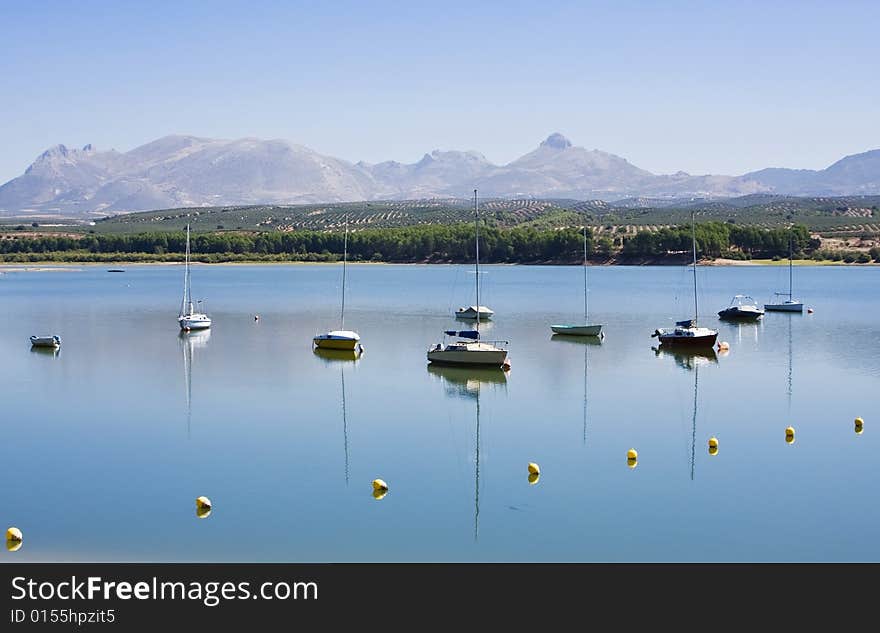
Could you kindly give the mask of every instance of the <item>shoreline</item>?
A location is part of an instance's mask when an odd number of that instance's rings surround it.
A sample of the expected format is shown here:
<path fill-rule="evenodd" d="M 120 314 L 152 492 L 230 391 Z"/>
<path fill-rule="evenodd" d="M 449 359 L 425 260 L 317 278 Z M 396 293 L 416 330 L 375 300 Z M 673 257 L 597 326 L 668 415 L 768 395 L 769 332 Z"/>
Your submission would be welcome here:
<path fill-rule="evenodd" d="M 177 266 L 183 265 L 184 261 L 162 261 L 152 262 L 119 260 L 110 262 L 44 261 L 22 263 L 10 262 L 0 262 L 0 274 L 16 272 L 76 272 L 83 268 L 107 267 L 112 268 L 121 266 L 132 267 Z M 244 261 L 214 262 L 212 263 L 193 261 L 189 263 L 194 266 L 335 266 L 342 264 L 341 260 L 333 262 L 281 261 Z M 775 266 L 788 266 L 788 260 L 774 261 L 770 259 L 740 260 L 719 258 L 712 260 L 699 261 L 698 266 L 734 267 Z M 643 267 L 647 266 L 668 267 L 689 267 L 691 263 L 673 262 L 664 262 L 659 260 L 621 261 L 610 260 L 602 263 L 591 263 L 590 267 Z M 806 266 L 823 267 L 829 266 L 860 267 L 879 266 L 880 262 L 861 263 L 826 260 L 794 260 L 792 265 L 802 267 Z M 470 265 L 470 262 L 389 262 L 369 261 L 367 262 L 348 262 L 348 265 L 358 266 L 421 265 L 461 266 Z M 580 263 L 541 262 L 527 263 L 483 263 L 487 266 L 558 266 L 562 267 L 581 266 Z"/>

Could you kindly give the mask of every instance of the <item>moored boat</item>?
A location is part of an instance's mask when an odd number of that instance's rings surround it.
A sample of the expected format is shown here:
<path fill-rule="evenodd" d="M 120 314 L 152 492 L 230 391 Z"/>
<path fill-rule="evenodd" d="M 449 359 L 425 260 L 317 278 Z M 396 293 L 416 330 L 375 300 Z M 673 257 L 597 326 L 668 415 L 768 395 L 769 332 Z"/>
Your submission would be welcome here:
<path fill-rule="evenodd" d="M 718 312 L 719 318 L 730 320 L 757 320 L 764 316 L 764 310 L 758 306 L 755 300 L 751 296 L 739 294 L 733 297 L 729 306 Z"/>
<path fill-rule="evenodd" d="M 56 335 L 47 335 L 43 336 L 31 336 L 30 341 L 32 346 L 36 347 L 55 348 L 60 347 L 61 343 L 60 337 Z"/>

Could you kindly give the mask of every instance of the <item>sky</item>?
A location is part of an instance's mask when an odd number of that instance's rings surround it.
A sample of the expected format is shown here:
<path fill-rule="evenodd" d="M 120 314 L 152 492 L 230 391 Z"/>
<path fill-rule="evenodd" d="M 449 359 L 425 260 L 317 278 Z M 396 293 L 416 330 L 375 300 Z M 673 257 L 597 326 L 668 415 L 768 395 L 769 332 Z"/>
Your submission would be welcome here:
<path fill-rule="evenodd" d="M 345 160 L 414 162 L 433 149 L 474 149 L 501 165 L 531 150 L 552 132 L 564 133 L 574 145 L 613 153 L 648 171 L 739 174 L 766 167 L 823 168 L 844 156 L 880 147 L 880 2 L 873 1 L 565 2 L 560 0 L 489 2 L 285 1 L 148 2 L 0 0 L 0 184 L 22 173 L 40 152 L 55 144 L 127 151 L 169 133 L 221 138 L 281 138 Z"/>

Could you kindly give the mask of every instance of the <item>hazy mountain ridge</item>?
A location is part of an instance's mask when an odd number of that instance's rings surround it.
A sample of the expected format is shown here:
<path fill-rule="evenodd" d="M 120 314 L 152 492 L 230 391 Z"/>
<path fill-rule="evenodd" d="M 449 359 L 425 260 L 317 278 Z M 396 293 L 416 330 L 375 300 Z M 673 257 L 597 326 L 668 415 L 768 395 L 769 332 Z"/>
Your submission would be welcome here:
<path fill-rule="evenodd" d="M 477 151 L 432 151 L 413 164 L 388 161 L 374 164 L 350 162 L 321 154 L 309 148 L 280 140 L 243 139 L 223 140 L 181 135 L 166 136 L 123 153 L 114 150 L 99 151 L 89 144 L 79 150 L 57 145 L 43 152 L 20 176 L 0 186 L 0 214 L 40 213 L 73 216 L 101 215 L 151 209 L 227 205 L 352 202 L 366 200 L 460 197 L 476 187 L 486 197 L 561 198 L 615 200 L 640 197 L 666 199 L 731 197 L 763 193 L 791 195 L 867 195 L 880 193 L 880 149 L 845 157 L 823 170 L 766 169 L 738 176 L 675 174 L 655 175 L 614 154 L 578 147 L 556 132 L 530 152 L 505 165 L 494 165 Z"/>

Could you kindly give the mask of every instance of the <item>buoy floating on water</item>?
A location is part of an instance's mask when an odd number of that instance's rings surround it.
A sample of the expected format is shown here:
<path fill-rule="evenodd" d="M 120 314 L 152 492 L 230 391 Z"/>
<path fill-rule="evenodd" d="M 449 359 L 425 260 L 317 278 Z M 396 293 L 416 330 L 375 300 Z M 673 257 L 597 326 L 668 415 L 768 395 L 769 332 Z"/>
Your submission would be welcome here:
<path fill-rule="evenodd" d="M 23 539 L 22 531 L 16 527 L 9 527 L 6 532 L 6 546 L 8 551 L 14 552 L 21 548 Z"/>
<path fill-rule="evenodd" d="M 638 454 L 636 450 L 631 448 L 627 452 L 627 464 L 629 468 L 636 468 L 638 461 Z"/>
<path fill-rule="evenodd" d="M 724 351 L 729 350 L 729 343 L 725 341 L 723 341 L 718 343 L 717 347 L 719 351 Z"/>
<path fill-rule="evenodd" d="M 854 421 L 854 429 L 856 434 L 862 434 L 864 421 L 861 417 L 856 417 Z"/>
<path fill-rule="evenodd" d="M 528 465 L 528 472 L 531 474 L 540 474 L 540 469 L 538 465 L 538 464 L 531 462 Z"/>
<path fill-rule="evenodd" d="M 795 438 L 795 430 L 791 425 L 785 429 L 785 441 L 790 444 L 794 442 Z"/>
<path fill-rule="evenodd" d="M 260 317 L 258 316 L 260 315 L 254 315 L 254 320 L 257 321 L 258 321 Z"/>
<path fill-rule="evenodd" d="M 714 436 L 709 439 L 708 444 L 708 450 L 710 455 L 716 455 L 718 451 L 718 440 Z"/>
<path fill-rule="evenodd" d="M 807 311 L 808 314 L 811 314 L 815 311 L 811 308 L 808 308 Z"/>
<path fill-rule="evenodd" d="M 374 479 L 372 482 L 372 486 L 373 490 L 372 495 L 376 500 L 380 500 L 387 494 L 388 490 L 388 485 L 384 480 L 380 479 Z"/>
<path fill-rule="evenodd" d="M 196 513 L 199 518 L 205 518 L 210 515 L 212 508 L 212 503 L 210 499 L 204 496 L 199 496 L 196 500 Z"/>
<path fill-rule="evenodd" d="M 535 485 L 533 484 L 539 483 L 538 482 L 540 478 L 540 473 L 536 472 L 532 473 L 531 471 L 528 476 L 528 481 L 530 485 Z"/>

